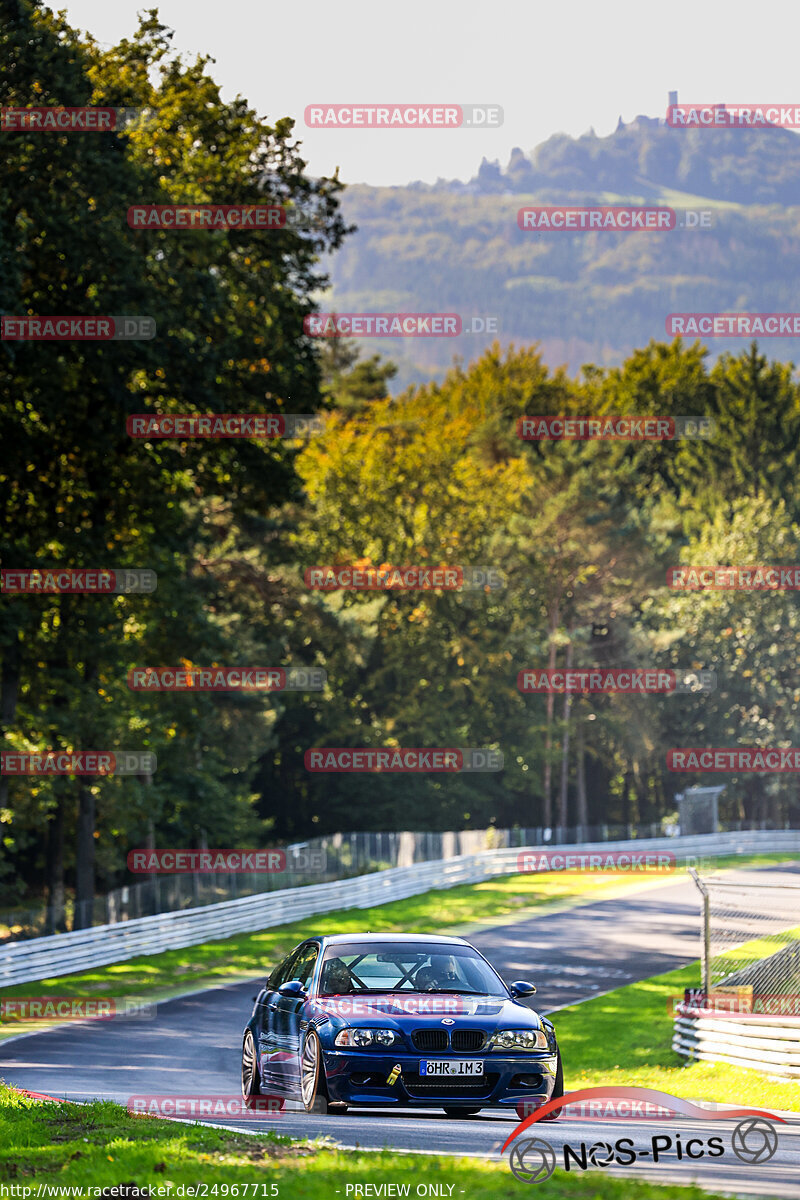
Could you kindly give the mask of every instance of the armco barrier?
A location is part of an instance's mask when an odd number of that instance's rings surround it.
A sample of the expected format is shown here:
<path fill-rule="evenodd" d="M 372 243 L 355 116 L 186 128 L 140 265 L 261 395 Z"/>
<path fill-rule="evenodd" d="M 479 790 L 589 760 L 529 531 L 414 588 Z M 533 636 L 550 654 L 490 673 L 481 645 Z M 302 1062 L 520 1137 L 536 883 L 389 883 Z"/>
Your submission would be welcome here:
<path fill-rule="evenodd" d="M 738 1066 L 758 1070 L 761 1076 L 765 1074 L 791 1078 L 800 1077 L 800 1020 L 777 1016 L 771 1017 L 742 1015 L 738 1018 L 725 1017 L 721 1018 L 679 1016 L 675 1018 L 672 1047 L 678 1053 L 688 1058 L 727 1063 Z"/>
<path fill-rule="evenodd" d="M 215 904 L 9 944 L 0 949 L 0 988 L 67 974 L 247 932 L 251 932 L 340 909 L 366 908 L 423 893 L 517 872 L 517 857 L 525 847 L 488 850 L 477 854 L 383 870 L 354 878 L 254 895 Z M 800 831 L 780 830 L 731 833 L 546 847 L 549 853 L 558 849 L 568 853 L 618 850 L 640 852 L 660 850 L 671 851 L 681 859 L 782 850 L 800 850 Z M 546 848 L 530 847 L 532 852 Z"/>

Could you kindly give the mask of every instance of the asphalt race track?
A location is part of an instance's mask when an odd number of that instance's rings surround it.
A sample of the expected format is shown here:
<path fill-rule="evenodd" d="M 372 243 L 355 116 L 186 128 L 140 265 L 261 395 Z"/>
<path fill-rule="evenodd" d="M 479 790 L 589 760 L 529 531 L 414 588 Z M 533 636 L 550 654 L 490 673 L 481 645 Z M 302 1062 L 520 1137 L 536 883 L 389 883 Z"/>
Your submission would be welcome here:
<path fill-rule="evenodd" d="M 250 1012 L 257 981 L 214 989 L 159 1005 L 152 1020 L 127 1017 L 70 1024 L 0 1044 L 0 1076 L 13 1086 L 75 1100 L 101 1098 L 126 1103 L 131 1095 L 239 1095 L 241 1031 Z M 535 1007 L 545 1013 L 699 958 L 699 894 L 691 881 L 680 881 L 619 898 L 486 929 L 469 937 L 506 979 L 531 978 L 538 988 Z M 689 1138 L 721 1135 L 726 1149 L 722 1158 L 679 1160 L 673 1153 L 656 1164 L 641 1156 L 635 1167 L 611 1166 L 602 1169 L 640 1174 L 655 1182 L 671 1180 L 736 1194 L 800 1198 L 800 1119 L 779 1128 L 778 1152 L 768 1163 L 745 1164 L 732 1153 L 730 1137 L 735 1120 L 692 1121 L 680 1116 L 671 1121 L 615 1121 L 572 1118 L 535 1126 L 529 1135 L 543 1138 L 555 1148 L 558 1172 L 563 1173 L 561 1147 L 633 1138 L 637 1152 L 648 1152 L 652 1137 L 680 1133 L 684 1144 Z M 291 1110 L 263 1123 L 283 1134 L 307 1137 L 324 1135 L 345 1146 L 380 1147 L 495 1157 L 518 1119 L 489 1109 L 472 1118 L 450 1119 L 440 1110 L 362 1110 L 339 1116 L 315 1116 Z M 758 876 L 777 881 L 800 868 L 760 868 Z M 253 1134 L 261 1120 L 223 1122 Z M 565 1062 L 565 1090 L 570 1091 L 570 1064 Z"/>

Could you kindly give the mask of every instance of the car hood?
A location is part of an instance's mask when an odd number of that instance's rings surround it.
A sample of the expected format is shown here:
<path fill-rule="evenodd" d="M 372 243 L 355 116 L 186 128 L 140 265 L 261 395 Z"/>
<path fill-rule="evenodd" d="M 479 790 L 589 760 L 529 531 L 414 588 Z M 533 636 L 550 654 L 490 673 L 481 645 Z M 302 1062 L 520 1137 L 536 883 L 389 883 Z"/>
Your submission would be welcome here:
<path fill-rule="evenodd" d="M 523 1028 L 541 1028 L 541 1021 L 537 1013 L 518 1001 L 497 996 L 465 996 L 430 993 L 411 993 L 407 995 L 372 993 L 368 995 L 361 994 L 318 997 L 310 1001 L 314 1016 L 340 1020 L 342 1024 L 361 1024 L 408 1025 L 408 1020 L 412 1018 L 419 1027 L 448 1025 L 452 1022 L 457 1027 L 467 1020 L 474 1026 L 476 1022 L 485 1029 L 512 1027 Z"/>

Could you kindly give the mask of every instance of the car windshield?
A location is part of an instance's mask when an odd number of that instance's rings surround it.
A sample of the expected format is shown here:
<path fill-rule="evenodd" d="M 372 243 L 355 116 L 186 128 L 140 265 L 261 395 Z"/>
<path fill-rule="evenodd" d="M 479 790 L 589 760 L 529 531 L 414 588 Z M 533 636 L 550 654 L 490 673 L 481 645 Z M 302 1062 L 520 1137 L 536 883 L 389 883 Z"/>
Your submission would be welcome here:
<path fill-rule="evenodd" d="M 327 948 L 324 956 L 319 991 L 321 995 L 338 995 L 371 992 L 391 993 L 432 992 L 476 995 L 506 995 L 506 989 L 498 976 L 472 947 L 459 945 L 387 942 L 376 944 L 339 944 Z"/>

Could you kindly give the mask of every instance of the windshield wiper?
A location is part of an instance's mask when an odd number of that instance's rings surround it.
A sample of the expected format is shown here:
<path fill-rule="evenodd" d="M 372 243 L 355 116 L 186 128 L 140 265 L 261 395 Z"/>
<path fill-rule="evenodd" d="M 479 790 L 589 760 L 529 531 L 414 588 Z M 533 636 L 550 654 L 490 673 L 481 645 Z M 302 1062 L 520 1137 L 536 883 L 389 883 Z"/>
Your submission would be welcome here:
<path fill-rule="evenodd" d="M 356 990 L 345 993 L 320 993 L 320 995 L 351 995 L 361 997 L 372 995 L 399 994 L 405 995 L 420 994 L 424 994 L 419 989 L 407 988 L 367 988 L 360 990 Z"/>
<path fill-rule="evenodd" d="M 372 989 L 378 994 L 401 994 L 405 995 L 418 994 L 423 994 L 423 990 L 416 988 L 401 988 L 390 988 Z"/>
<path fill-rule="evenodd" d="M 469 995 L 488 995 L 489 993 L 480 992 L 475 990 L 467 990 L 451 988 L 428 988 L 424 990 L 428 994 L 446 994 Z"/>

